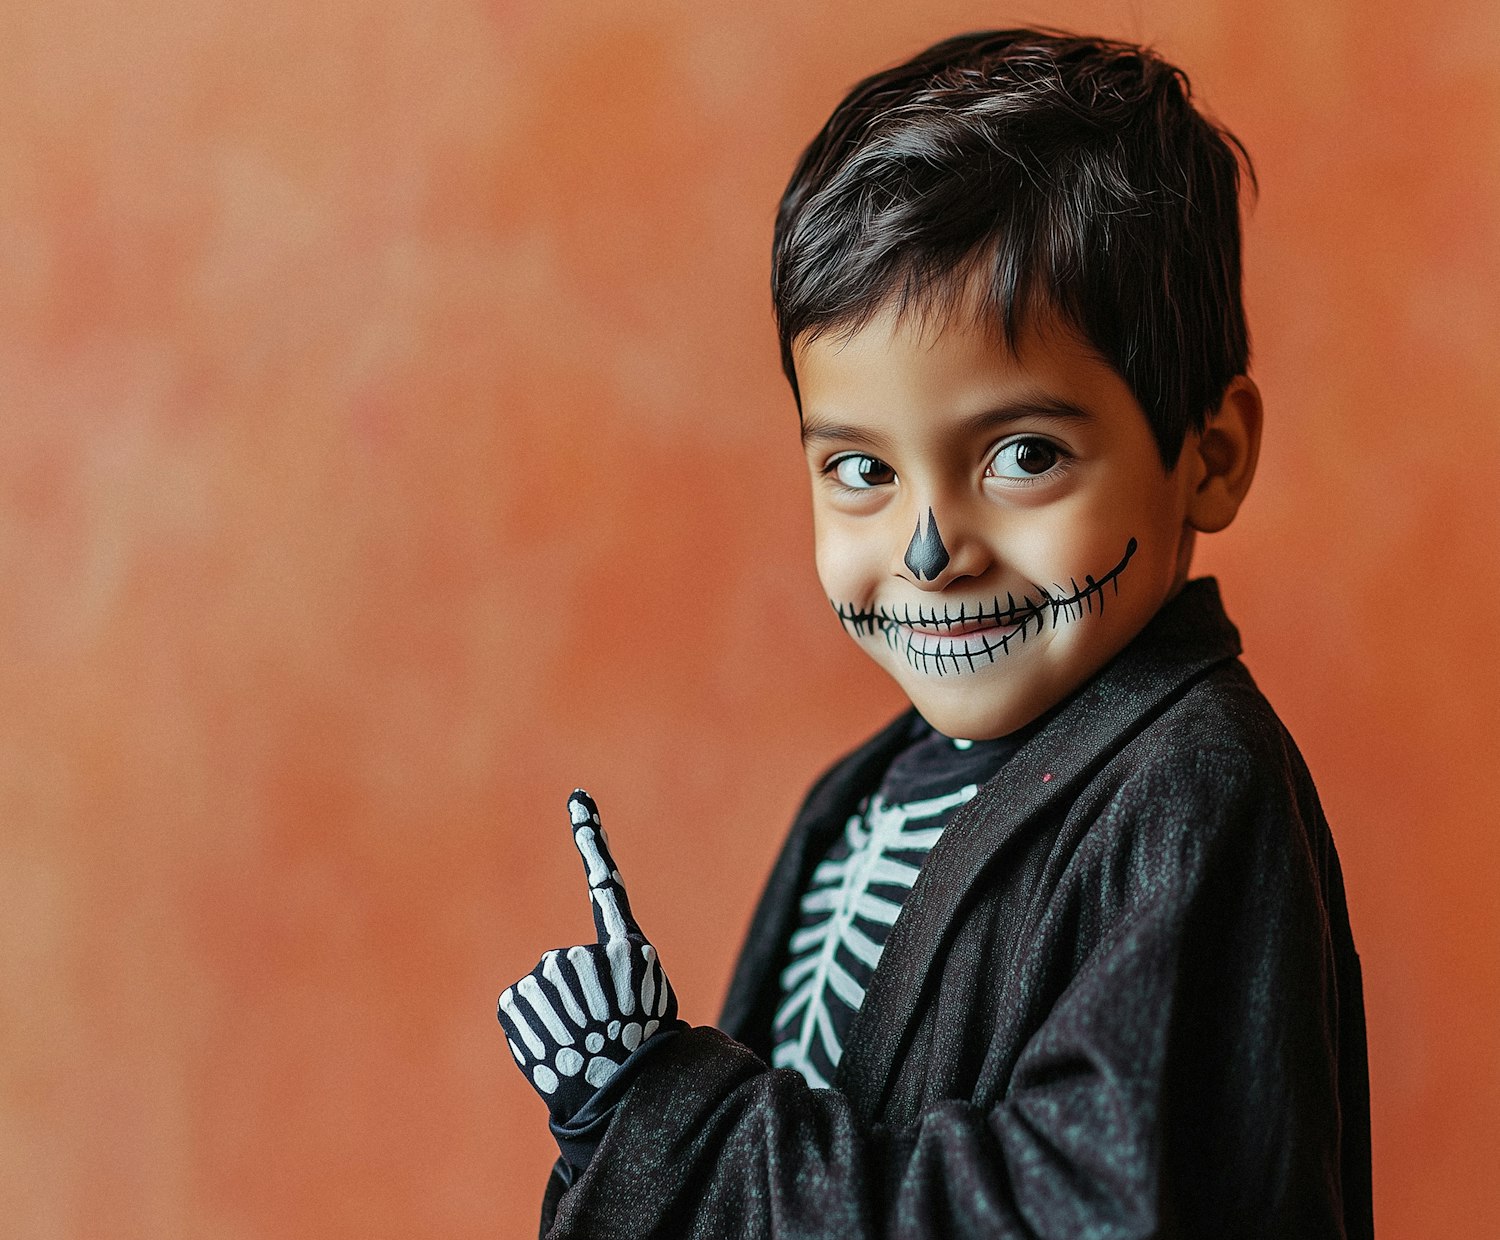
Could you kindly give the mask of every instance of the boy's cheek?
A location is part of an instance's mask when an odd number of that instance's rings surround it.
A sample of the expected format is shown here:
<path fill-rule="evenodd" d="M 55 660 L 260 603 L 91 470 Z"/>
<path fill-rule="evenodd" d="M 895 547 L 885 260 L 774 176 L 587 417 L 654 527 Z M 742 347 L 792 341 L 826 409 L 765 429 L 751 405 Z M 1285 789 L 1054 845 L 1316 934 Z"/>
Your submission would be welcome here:
<path fill-rule="evenodd" d="M 832 601 L 863 603 L 879 579 L 881 558 L 878 549 L 869 539 L 854 537 L 837 518 L 820 517 L 815 520 L 815 567 L 825 593 Z"/>

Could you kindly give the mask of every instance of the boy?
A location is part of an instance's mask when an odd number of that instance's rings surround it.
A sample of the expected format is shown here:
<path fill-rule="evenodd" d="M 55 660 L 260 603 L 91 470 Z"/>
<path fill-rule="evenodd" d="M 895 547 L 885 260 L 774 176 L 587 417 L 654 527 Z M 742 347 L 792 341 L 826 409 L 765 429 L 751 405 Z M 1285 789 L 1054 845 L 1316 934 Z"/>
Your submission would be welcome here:
<path fill-rule="evenodd" d="M 818 573 L 841 625 L 906 691 L 914 708 L 824 776 L 810 793 L 762 897 L 718 1029 L 686 1029 L 654 951 L 632 919 L 591 800 L 577 792 L 569 805 L 593 900 L 600 943 L 553 954 L 500 999 L 511 1050 L 547 1102 L 563 1153 L 542 1222 L 553 1236 L 1370 1236 L 1368 1100 L 1360 977 L 1334 848 L 1301 756 L 1246 672 L 1212 580 L 1187 581 L 1195 535 L 1229 525 L 1254 476 L 1261 417 L 1240 301 L 1237 142 L 1192 109 L 1184 76 L 1140 47 L 1024 29 L 956 37 L 856 86 L 803 157 L 780 206 L 772 290 L 812 480 Z"/>

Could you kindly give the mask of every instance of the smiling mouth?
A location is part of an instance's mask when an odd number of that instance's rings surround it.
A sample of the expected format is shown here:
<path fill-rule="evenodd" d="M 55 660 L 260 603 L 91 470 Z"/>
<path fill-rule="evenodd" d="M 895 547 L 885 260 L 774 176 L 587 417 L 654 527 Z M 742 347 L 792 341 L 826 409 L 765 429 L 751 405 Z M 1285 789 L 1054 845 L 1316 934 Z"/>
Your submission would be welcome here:
<path fill-rule="evenodd" d="M 857 638 L 881 634 L 891 649 L 900 650 L 910 665 L 917 670 L 942 676 L 981 669 L 1042 632 L 1105 610 L 1106 591 L 1118 596 L 1118 580 L 1137 549 L 1137 540 L 1131 537 L 1119 562 L 1098 580 L 1087 574 L 1082 585 L 1072 578 L 1068 588 L 1054 582 L 1051 588 L 1035 583 L 1019 600 L 1009 592 L 1003 603 L 997 596 L 988 602 L 945 603 L 940 611 L 934 606 L 863 609 L 830 601 L 844 628 Z"/>

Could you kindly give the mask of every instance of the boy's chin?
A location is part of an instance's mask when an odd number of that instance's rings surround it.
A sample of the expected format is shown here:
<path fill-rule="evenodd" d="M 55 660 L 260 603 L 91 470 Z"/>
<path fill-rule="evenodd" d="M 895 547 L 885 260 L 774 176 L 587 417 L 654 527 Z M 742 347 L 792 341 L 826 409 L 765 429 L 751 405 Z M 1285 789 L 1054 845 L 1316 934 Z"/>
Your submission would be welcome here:
<path fill-rule="evenodd" d="M 968 740 L 990 740 L 1009 735 L 1025 727 L 1044 714 L 1062 698 L 1063 694 L 1042 692 L 1035 694 L 1008 693 L 1001 695 L 979 692 L 979 686 L 970 686 L 967 691 L 955 687 L 913 692 L 910 685 L 903 685 L 913 705 L 931 727 L 949 737 Z"/>

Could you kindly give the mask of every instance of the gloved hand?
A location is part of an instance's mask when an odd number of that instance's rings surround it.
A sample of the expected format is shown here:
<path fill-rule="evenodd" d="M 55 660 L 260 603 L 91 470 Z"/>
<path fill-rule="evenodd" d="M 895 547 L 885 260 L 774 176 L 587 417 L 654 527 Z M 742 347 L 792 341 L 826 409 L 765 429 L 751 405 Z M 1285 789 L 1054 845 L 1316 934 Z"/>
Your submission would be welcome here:
<path fill-rule="evenodd" d="M 535 970 L 500 994 L 497 1014 L 517 1063 L 546 1102 L 553 1122 L 561 1125 L 575 1115 L 636 1048 L 663 1028 L 677 1027 L 677 999 L 654 951 L 634 920 L 624 886 L 612 858 L 595 803 L 582 789 L 572 792 L 568 804 L 574 840 L 586 868 L 598 943 L 547 952 Z"/>

